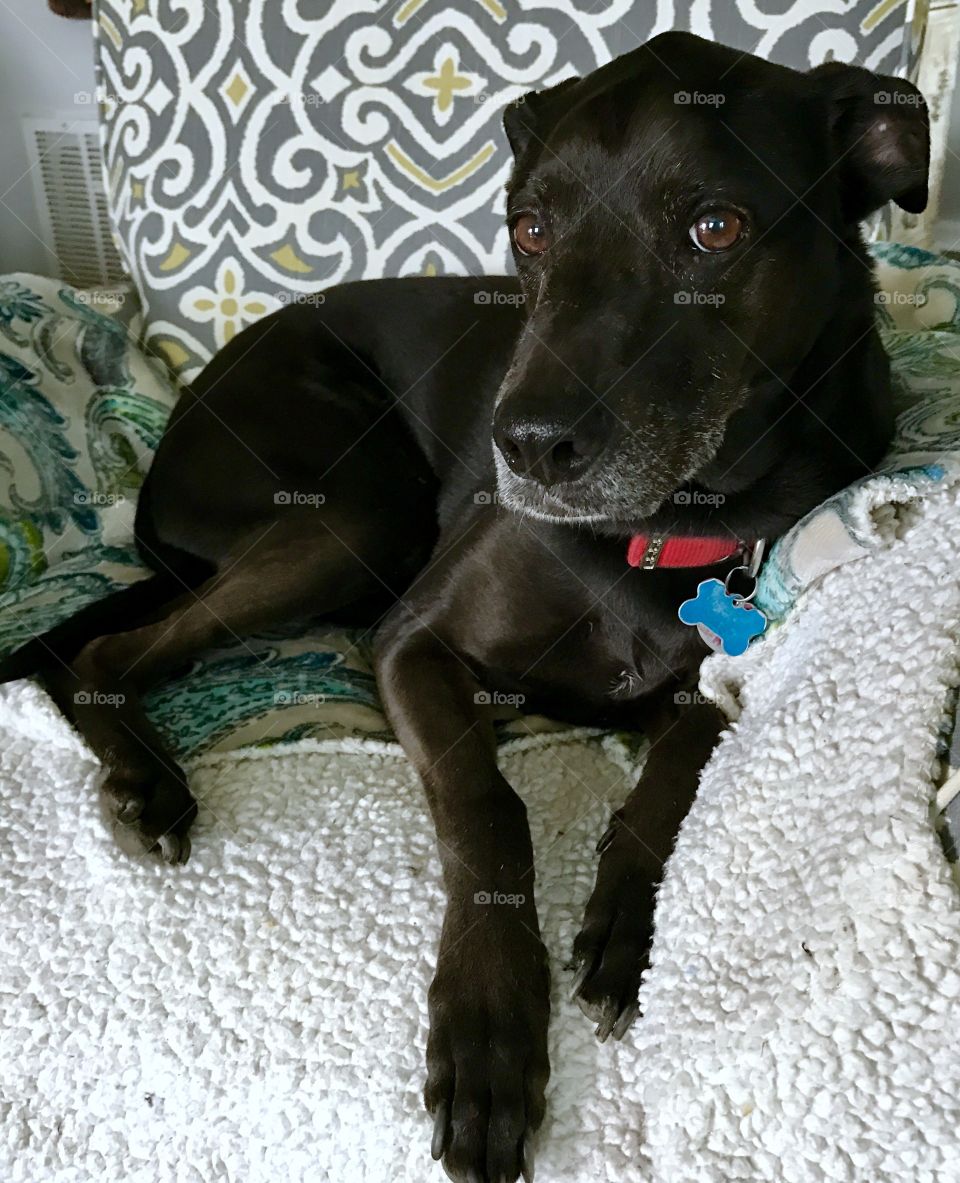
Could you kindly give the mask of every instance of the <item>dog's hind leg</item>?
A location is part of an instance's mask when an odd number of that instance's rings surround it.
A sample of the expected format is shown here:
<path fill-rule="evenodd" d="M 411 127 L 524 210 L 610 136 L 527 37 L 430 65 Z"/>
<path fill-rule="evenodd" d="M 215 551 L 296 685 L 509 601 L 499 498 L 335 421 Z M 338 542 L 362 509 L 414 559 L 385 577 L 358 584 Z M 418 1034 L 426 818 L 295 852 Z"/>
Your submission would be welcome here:
<path fill-rule="evenodd" d="M 198 809 L 182 772 L 144 713 L 140 699 L 141 691 L 201 651 L 269 626 L 329 612 L 377 589 L 378 578 L 351 546 L 313 520 L 308 533 L 301 522 L 267 527 L 219 565 L 217 572 L 200 586 L 175 598 L 148 623 L 127 631 L 99 637 L 83 647 L 70 664 L 45 672 L 44 682 L 62 710 L 107 768 L 100 796 L 106 816 L 121 847 L 130 853 L 157 852 L 167 862 L 184 862 L 189 852 L 188 830 Z"/>

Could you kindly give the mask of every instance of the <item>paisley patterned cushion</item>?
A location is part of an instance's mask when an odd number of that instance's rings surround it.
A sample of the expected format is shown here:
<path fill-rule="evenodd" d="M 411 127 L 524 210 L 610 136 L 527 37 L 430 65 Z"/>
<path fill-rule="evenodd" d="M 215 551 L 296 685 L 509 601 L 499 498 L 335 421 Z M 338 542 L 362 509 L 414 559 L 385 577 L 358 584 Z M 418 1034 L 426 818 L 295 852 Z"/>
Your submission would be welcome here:
<path fill-rule="evenodd" d="M 776 0 L 552 0 L 534 5 L 494 0 L 369 0 L 321 4 L 300 0 L 181 0 L 97 0 L 98 56 L 106 172 L 115 234 L 147 311 L 147 338 L 179 374 L 189 376 L 241 327 L 281 304 L 342 279 L 404 274 L 503 273 L 510 261 L 500 212 L 510 157 L 500 125 L 502 107 L 524 92 L 592 69 L 670 27 L 683 28 L 802 69 L 832 57 L 890 73 L 909 68 L 909 57 L 919 43 L 926 5 L 902 0 Z M 915 22 L 905 47 L 904 24 L 909 14 Z"/>
<path fill-rule="evenodd" d="M 137 302 L 122 292 L 105 294 L 99 301 L 52 280 L 16 275 L 0 278 L 0 655 L 6 654 L 98 598 L 146 574 L 133 545 L 134 500 L 177 396 L 159 367 L 133 344 L 140 325 L 130 315 Z M 378 702 L 366 636 L 316 627 L 257 637 L 205 656 L 188 674 L 157 687 L 147 699 L 150 716 L 182 758 L 203 750 L 261 746 L 309 737 L 328 739 L 353 734 L 390 739 Z M 519 721 L 501 728 L 503 735 L 553 727 L 545 721 Z"/>
<path fill-rule="evenodd" d="M 47 279 L 0 276 L 0 654 L 5 654 L 114 588 L 145 575 L 131 542 L 135 495 L 176 398 L 167 380 L 131 342 L 139 327 L 124 293 L 111 293 L 97 300 Z M 182 758 L 203 751 L 270 745 L 303 738 L 391 737 L 379 708 L 366 636 L 316 627 L 256 637 L 206 656 L 187 673 L 156 688 L 147 699 L 150 715 Z M 892 356 L 901 416 L 887 471 L 922 494 L 924 484 L 960 470 L 960 264 L 914 248 L 878 243 L 873 249 L 882 286 L 877 305 L 885 342 Z M 800 561 L 801 544 L 822 511 L 816 511 L 778 544 L 764 569 L 761 600 L 773 617 L 783 615 L 809 580 Z M 544 720 L 527 718 L 502 724 L 501 738 L 557 726 Z M 870 541 L 854 529 L 850 537 L 862 550 Z M 834 499 L 843 511 L 857 487 Z"/>
<path fill-rule="evenodd" d="M 33 634 L 41 633 L 83 604 L 142 573 L 131 548 L 133 501 L 175 400 L 166 378 L 129 342 L 137 323 L 126 323 L 123 313 L 136 302 L 117 292 L 98 304 L 55 281 L 16 275 L 0 279 L 0 593 L 0 650 L 9 651 Z"/>

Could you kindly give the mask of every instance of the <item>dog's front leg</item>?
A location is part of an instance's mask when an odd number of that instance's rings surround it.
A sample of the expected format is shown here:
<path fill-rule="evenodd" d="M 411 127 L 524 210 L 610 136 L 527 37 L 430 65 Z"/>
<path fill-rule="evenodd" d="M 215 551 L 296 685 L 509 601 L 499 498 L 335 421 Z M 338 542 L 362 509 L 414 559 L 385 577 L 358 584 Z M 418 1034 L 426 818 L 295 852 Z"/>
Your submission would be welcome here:
<path fill-rule="evenodd" d="M 637 785 L 597 845 L 601 855 L 595 887 L 587 905 L 582 929 L 574 942 L 573 965 L 576 972 L 573 993 L 585 1014 L 597 1023 L 596 1034 L 601 1041 L 621 1037 L 639 1012 L 637 1001 L 641 976 L 647 965 L 652 938 L 655 895 L 676 836 L 696 794 L 700 773 L 715 745 L 724 720 L 713 704 L 697 703 L 676 711 L 664 710 L 650 728 L 651 750 Z"/>
<path fill-rule="evenodd" d="M 422 778 L 433 819 L 448 899 L 434 980 L 430 989 L 425 1104 L 435 1119 L 432 1152 L 451 1178 L 468 1183 L 532 1178 L 532 1134 L 542 1121 L 548 1066 L 549 974 L 533 898 L 533 853 L 524 804 L 498 771 L 493 727 L 478 704 L 479 683 L 466 663 L 430 631 L 408 623 L 380 644 L 377 661 L 378 680 L 390 723 Z"/>

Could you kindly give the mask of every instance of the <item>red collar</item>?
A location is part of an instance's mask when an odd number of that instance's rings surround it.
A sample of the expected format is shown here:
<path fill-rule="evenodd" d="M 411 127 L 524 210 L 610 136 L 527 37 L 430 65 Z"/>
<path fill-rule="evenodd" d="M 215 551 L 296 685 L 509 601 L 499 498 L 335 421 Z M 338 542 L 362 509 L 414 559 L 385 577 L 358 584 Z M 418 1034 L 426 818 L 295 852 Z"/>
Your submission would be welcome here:
<path fill-rule="evenodd" d="M 743 553 L 746 549 L 743 543 L 731 535 L 721 536 L 671 536 L 638 534 L 631 537 L 627 551 L 627 561 L 630 566 L 650 570 L 658 568 L 692 568 L 706 566 Z"/>

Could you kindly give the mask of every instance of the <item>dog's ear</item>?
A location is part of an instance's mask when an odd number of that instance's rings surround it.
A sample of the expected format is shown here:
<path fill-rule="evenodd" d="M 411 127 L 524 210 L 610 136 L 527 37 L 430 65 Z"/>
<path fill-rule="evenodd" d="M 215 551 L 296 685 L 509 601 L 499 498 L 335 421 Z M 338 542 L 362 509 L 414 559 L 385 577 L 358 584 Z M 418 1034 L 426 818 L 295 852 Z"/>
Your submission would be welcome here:
<path fill-rule="evenodd" d="M 916 87 L 902 79 L 878 75 L 859 67 L 830 61 L 809 72 L 827 101 L 835 164 L 841 181 L 844 216 L 850 221 L 859 221 L 891 200 L 909 213 L 919 213 L 926 207 L 930 148 L 928 111 L 923 97 Z"/>
<path fill-rule="evenodd" d="M 571 90 L 581 80 L 575 76 L 542 91 L 531 91 L 516 100 L 504 110 L 503 123 L 515 159 L 518 164 L 530 148 L 542 142 L 549 130 L 569 104 Z"/>

